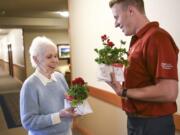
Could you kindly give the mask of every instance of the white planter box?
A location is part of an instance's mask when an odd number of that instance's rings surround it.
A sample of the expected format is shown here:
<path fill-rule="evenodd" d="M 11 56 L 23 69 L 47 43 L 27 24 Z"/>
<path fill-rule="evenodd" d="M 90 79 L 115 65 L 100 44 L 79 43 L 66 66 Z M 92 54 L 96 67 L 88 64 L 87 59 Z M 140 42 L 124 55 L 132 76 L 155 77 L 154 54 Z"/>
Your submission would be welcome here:
<path fill-rule="evenodd" d="M 115 77 L 116 81 L 121 82 L 125 81 L 124 80 L 124 73 L 123 66 L 117 65 L 119 64 L 115 64 L 111 67 L 113 67 L 113 72 L 115 73 Z"/>
<path fill-rule="evenodd" d="M 83 103 L 78 105 L 75 109 L 76 114 L 81 115 L 85 115 L 93 112 L 93 111 L 90 105 L 87 100 L 84 100 Z M 66 99 L 64 99 L 64 108 L 70 108 L 71 106 L 70 101 L 69 101 Z"/>
<path fill-rule="evenodd" d="M 115 77 L 116 81 L 121 82 L 125 81 L 124 80 L 124 73 L 123 68 L 117 65 L 118 64 L 112 65 L 99 64 L 98 72 L 98 76 L 97 77 L 99 81 L 106 81 L 111 82 L 111 75 L 109 75 L 113 72 L 115 73 Z"/>
<path fill-rule="evenodd" d="M 99 81 L 106 81 L 110 82 L 111 80 L 110 72 L 111 73 L 113 71 L 112 66 L 103 64 L 99 64 L 98 68 L 98 72 L 97 77 Z"/>

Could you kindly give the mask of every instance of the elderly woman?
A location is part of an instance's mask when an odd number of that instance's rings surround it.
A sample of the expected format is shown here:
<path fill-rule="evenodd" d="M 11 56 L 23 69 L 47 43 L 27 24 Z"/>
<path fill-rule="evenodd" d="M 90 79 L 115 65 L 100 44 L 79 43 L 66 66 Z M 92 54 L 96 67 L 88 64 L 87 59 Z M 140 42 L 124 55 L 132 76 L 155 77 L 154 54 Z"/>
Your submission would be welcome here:
<path fill-rule="evenodd" d="M 36 70 L 33 74 L 26 79 L 22 87 L 20 95 L 20 114 L 23 127 L 28 130 L 29 135 L 71 135 L 71 126 L 72 118 L 76 115 L 71 108 L 64 109 L 64 95 L 68 88 L 68 86 L 62 74 L 58 72 L 54 72 L 58 64 L 57 49 L 56 45 L 49 39 L 45 37 L 36 37 L 32 42 L 29 52 L 30 52 L 30 57 L 32 65 Z"/>

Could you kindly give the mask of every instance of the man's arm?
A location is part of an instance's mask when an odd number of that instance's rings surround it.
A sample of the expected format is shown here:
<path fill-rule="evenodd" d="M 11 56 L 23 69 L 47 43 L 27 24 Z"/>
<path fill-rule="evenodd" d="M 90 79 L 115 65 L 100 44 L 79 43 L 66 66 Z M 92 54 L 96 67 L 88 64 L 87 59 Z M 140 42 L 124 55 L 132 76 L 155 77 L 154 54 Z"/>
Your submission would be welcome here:
<path fill-rule="evenodd" d="M 163 102 L 172 102 L 176 101 L 176 100 L 178 93 L 178 82 L 177 80 L 169 79 L 160 79 L 157 83 L 156 85 L 153 85 L 141 88 L 130 89 L 127 91 L 127 95 L 128 97 L 140 100 L 146 101 Z"/>
<path fill-rule="evenodd" d="M 178 82 L 177 80 L 169 79 L 161 79 L 156 82 L 156 85 L 147 86 L 147 87 L 138 88 L 128 89 L 127 93 L 127 97 L 143 101 L 160 102 L 174 102 L 176 100 L 178 93 Z M 113 73 L 112 76 L 112 82 L 108 84 L 113 88 L 117 95 L 122 95 L 123 88 L 119 82 L 115 81 L 115 77 Z"/>

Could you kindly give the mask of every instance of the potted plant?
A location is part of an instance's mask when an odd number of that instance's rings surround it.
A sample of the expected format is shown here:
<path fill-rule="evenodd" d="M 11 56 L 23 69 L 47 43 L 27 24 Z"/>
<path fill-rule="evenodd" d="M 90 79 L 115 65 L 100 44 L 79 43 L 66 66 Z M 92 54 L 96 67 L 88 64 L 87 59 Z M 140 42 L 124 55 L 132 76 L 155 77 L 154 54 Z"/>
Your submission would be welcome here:
<path fill-rule="evenodd" d="M 72 79 L 72 84 L 70 88 L 68 89 L 66 94 L 65 97 L 65 108 L 69 108 L 70 107 L 74 108 L 74 110 L 77 114 L 82 115 L 89 114 L 87 113 L 92 113 L 92 110 L 89 104 L 86 99 L 88 98 L 89 91 L 88 90 L 87 84 L 84 80 L 83 78 L 79 77 L 78 77 L 73 80 Z"/>
<path fill-rule="evenodd" d="M 77 77 L 79 78 L 75 78 L 72 82 L 72 85 L 71 86 L 68 90 L 67 92 L 66 99 L 69 100 L 72 107 L 77 107 L 78 104 L 82 104 L 84 100 L 88 97 L 88 89 L 86 84 L 82 78 L 81 77 Z"/>
<path fill-rule="evenodd" d="M 121 81 L 120 82 L 124 81 L 124 77 L 122 69 L 123 66 L 127 66 L 128 64 L 127 56 L 128 54 L 125 48 L 122 48 L 122 45 L 125 45 L 126 42 L 121 40 L 120 43 L 120 47 L 116 47 L 114 43 L 111 41 L 107 35 L 102 35 L 101 38 L 103 46 L 103 48 L 99 49 L 94 49 L 95 51 L 98 55 L 99 56 L 95 58 L 95 60 L 99 65 L 99 72 L 98 79 L 101 80 L 107 81 L 111 81 L 111 77 L 110 74 L 111 72 L 115 72 L 117 81 Z"/>

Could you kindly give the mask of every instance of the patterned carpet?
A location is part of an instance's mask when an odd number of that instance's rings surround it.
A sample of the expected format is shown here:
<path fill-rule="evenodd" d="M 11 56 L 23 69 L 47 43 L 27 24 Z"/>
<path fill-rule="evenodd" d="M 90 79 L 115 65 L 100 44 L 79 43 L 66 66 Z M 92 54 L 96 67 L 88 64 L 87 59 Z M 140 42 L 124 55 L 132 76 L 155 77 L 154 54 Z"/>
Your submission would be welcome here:
<path fill-rule="evenodd" d="M 19 106 L 19 93 L 8 93 L 4 94 L 0 94 L 0 102 L 5 118 L 8 128 L 12 128 L 21 126 L 20 116 L 19 113 L 20 115 Z"/>

